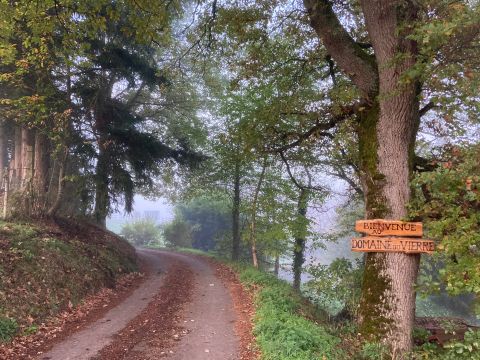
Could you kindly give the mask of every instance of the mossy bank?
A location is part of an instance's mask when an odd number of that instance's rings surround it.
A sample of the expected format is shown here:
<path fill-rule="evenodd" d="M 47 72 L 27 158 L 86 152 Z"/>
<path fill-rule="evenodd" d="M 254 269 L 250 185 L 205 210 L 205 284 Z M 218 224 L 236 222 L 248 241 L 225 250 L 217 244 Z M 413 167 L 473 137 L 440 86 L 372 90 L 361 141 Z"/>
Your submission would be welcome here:
<path fill-rule="evenodd" d="M 137 270 L 135 249 L 125 241 L 111 233 L 85 223 L 80 223 L 63 219 L 48 222 L 0 222 L 0 341 L 7 341 L 16 334 L 32 331 L 48 317 L 77 304 L 86 296 L 95 292 L 103 287 L 114 287 L 118 275 Z"/>

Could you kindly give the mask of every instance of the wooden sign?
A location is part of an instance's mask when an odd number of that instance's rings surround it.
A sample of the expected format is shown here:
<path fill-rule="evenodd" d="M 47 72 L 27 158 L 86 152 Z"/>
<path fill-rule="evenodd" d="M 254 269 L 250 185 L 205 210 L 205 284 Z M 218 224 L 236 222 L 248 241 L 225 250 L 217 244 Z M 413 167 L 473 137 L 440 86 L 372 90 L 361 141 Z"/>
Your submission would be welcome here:
<path fill-rule="evenodd" d="M 410 238 L 394 237 L 385 237 L 368 236 L 360 238 L 353 238 L 351 241 L 351 250 L 357 252 L 392 252 L 415 253 L 430 253 L 434 252 L 435 246 L 432 240 Z"/>
<path fill-rule="evenodd" d="M 420 237 L 423 235 L 423 227 L 422 223 L 416 222 L 404 222 L 391 220 L 377 219 L 372 220 L 362 220 L 356 221 L 355 231 L 367 234 L 367 235 L 386 236 L 390 235 Z"/>

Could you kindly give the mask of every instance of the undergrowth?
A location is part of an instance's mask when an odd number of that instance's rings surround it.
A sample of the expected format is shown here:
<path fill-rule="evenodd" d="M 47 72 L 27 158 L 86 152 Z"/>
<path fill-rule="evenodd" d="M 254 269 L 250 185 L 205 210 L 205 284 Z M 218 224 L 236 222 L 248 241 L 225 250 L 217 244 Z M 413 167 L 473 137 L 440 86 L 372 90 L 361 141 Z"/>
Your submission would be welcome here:
<path fill-rule="evenodd" d="M 136 270 L 135 256 L 133 248 L 112 234 L 89 225 L 69 222 L 61 225 L 54 223 L 46 223 L 40 224 L 0 221 L 0 341 L 8 341 L 14 334 L 34 332 L 38 325 L 48 317 L 77 304 L 86 296 L 103 287 L 114 287 L 117 275 Z"/>
<path fill-rule="evenodd" d="M 0 318 L 0 341 L 3 342 L 9 341 L 17 332 L 18 328 L 18 324 L 17 324 L 16 320 L 9 318 L 5 317 L 1 317 L 3 318 Z"/>
<path fill-rule="evenodd" d="M 262 360 L 296 360 L 339 359 L 343 358 L 342 353 L 338 346 L 340 339 L 329 332 L 326 326 L 321 323 L 323 315 L 314 307 L 293 291 L 291 287 L 287 282 L 279 280 L 271 274 L 265 273 L 249 267 L 234 265 L 243 284 L 255 291 L 256 314 L 254 321 L 254 334 L 262 355 Z"/>

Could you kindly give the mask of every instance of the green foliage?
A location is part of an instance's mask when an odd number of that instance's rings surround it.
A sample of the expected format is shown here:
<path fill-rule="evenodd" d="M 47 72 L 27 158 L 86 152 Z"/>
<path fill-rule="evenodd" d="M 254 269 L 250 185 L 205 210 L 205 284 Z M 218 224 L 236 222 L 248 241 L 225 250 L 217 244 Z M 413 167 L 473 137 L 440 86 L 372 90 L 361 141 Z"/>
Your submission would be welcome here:
<path fill-rule="evenodd" d="M 349 260 L 342 258 L 338 258 L 329 265 L 313 265 L 307 268 L 307 272 L 313 277 L 304 286 L 304 293 L 316 304 L 332 315 L 336 315 L 343 310 L 352 316 L 356 314 L 357 306 L 359 302 L 361 290 L 362 269 L 358 261 L 355 265 Z"/>
<path fill-rule="evenodd" d="M 249 267 L 236 266 L 240 273 L 240 279 L 244 284 L 257 290 L 255 299 L 256 311 L 254 333 L 262 354 L 262 359 L 269 360 L 294 360 L 337 359 L 341 358 L 341 353 L 337 346 L 340 340 L 329 332 L 326 327 L 313 320 L 315 311 L 294 291 L 288 283 L 279 280 L 273 276 Z M 306 314 L 311 314 L 307 319 Z"/>
<path fill-rule="evenodd" d="M 176 247 L 190 248 L 192 245 L 192 230 L 189 224 L 182 219 L 176 218 L 171 222 L 163 225 L 163 235 L 166 246 L 175 248 Z"/>
<path fill-rule="evenodd" d="M 369 342 L 367 342 L 363 344 L 360 354 L 361 359 L 370 360 L 386 360 L 390 359 L 389 352 L 389 350 L 387 346 L 383 344 L 374 342 L 375 343 Z"/>
<path fill-rule="evenodd" d="M 30 325 L 22 331 L 22 335 L 27 336 L 36 333 L 38 330 L 38 326 L 36 325 Z"/>
<path fill-rule="evenodd" d="M 469 330 L 465 333 L 464 340 L 461 342 L 456 341 L 445 345 L 445 349 L 447 349 L 447 353 L 443 356 L 446 358 L 456 359 L 460 358 L 469 359 L 480 358 L 480 331 L 475 331 Z"/>
<path fill-rule="evenodd" d="M 433 344 L 426 344 L 415 349 L 411 357 L 416 360 L 445 360 L 468 359 L 476 360 L 480 359 L 480 330 L 473 331 L 470 328 L 465 334 L 463 341 L 454 340 L 444 345 L 443 349 Z"/>
<path fill-rule="evenodd" d="M 121 235 L 127 240 L 133 244 L 137 246 L 152 246 L 159 245 L 162 239 L 160 227 L 156 223 L 153 219 L 145 218 L 128 223 L 123 226 L 121 231 Z"/>
<path fill-rule="evenodd" d="M 480 151 L 480 145 L 467 145 L 462 148 L 456 146 L 450 153 L 451 159 L 433 172 L 426 172 L 418 175 L 413 182 L 416 192 L 416 196 L 410 207 L 410 216 L 423 218 L 428 236 L 436 240 L 437 244 L 437 250 L 435 256 L 424 264 L 423 274 L 420 278 L 423 290 L 439 290 L 445 288 L 449 294 L 454 295 L 465 293 L 472 293 L 480 298 L 480 273 L 478 269 L 480 265 L 480 214 L 478 207 L 480 200 L 480 159 L 478 155 Z"/>
<path fill-rule="evenodd" d="M 216 246 L 218 239 L 231 231 L 231 213 L 229 201 L 223 196 L 208 196 L 204 195 L 195 198 L 190 201 L 177 205 L 176 210 L 176 219 L 183 219 L 189 225 L 191 230 L 192 244 L 194 248 L 206 251 L 213 250 Z"/>
<path fill-rule="evenodd" d="M 18 329 L 18 325 L 16 320 L 11 318 L 5 317 L 0 317 L 0 341 L 2 342 L 6 342 L 8 341 L 17 333 Z"/>

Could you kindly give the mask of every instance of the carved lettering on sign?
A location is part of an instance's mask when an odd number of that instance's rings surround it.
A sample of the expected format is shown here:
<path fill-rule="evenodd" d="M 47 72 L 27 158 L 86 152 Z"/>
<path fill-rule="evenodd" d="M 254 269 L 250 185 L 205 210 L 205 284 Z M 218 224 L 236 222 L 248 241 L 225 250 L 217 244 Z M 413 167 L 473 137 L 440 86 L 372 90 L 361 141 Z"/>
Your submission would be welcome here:
<path fill-rule="evenodd" d="M 352 251 L 361 252 L 392 252 L 415 253 L 432 253 L 435 249 L 434 241 L 430 240 L 409 238 L 393 237 L 383 237 L 368 236 L 360 238 L 352 238 L 351 245 Z"/>
<path fill-rule="evenodd" d="M 422 223 L 416 222 L 408 222 L 394 221 L 379 219 L 372 220 L 360 220 L 356 222 L 355 229 L 358 232 L 364 233 L 368 235 L 385 236 L 391 235 L 404 236 L 421 237 L 423 234 L 423 227 Z"/>

